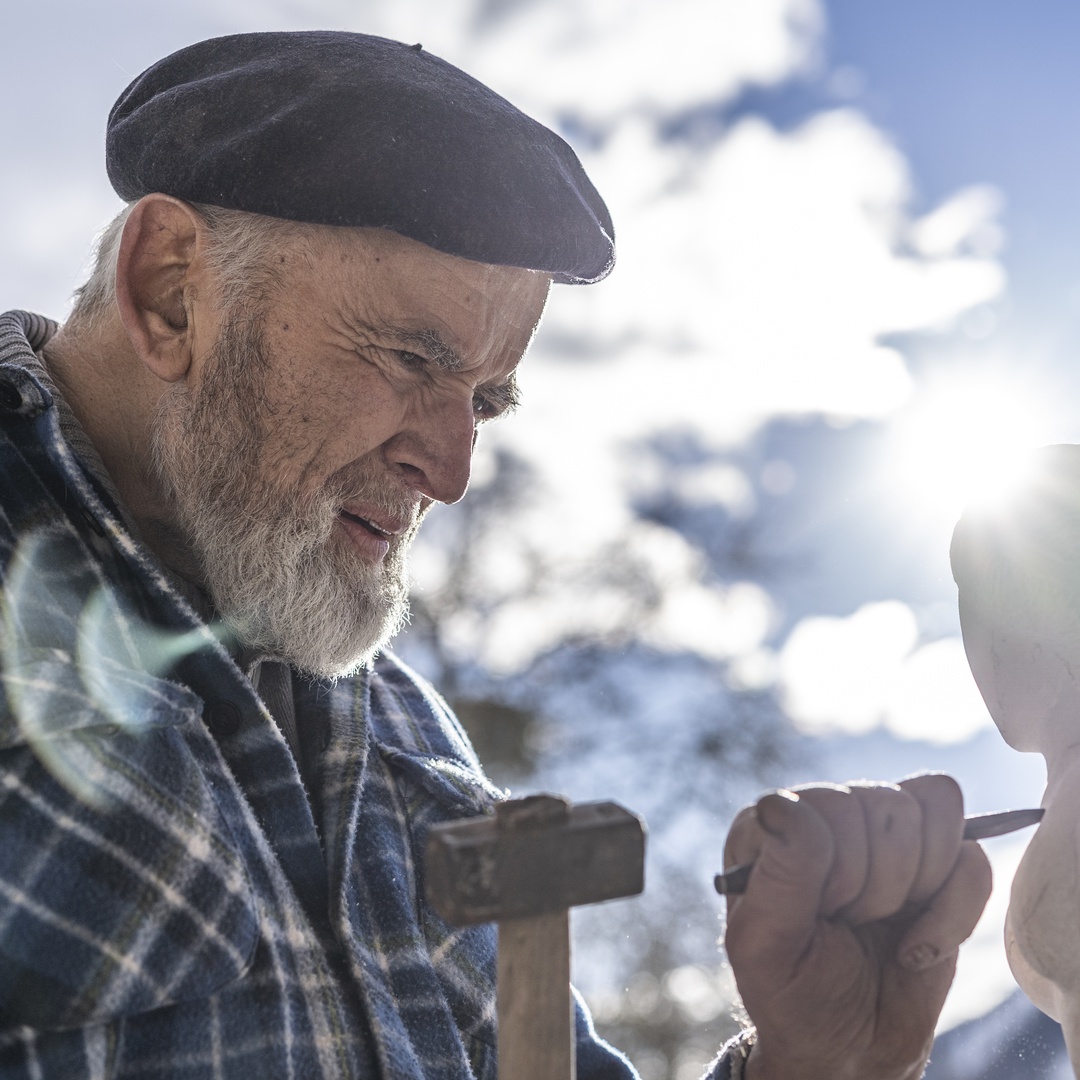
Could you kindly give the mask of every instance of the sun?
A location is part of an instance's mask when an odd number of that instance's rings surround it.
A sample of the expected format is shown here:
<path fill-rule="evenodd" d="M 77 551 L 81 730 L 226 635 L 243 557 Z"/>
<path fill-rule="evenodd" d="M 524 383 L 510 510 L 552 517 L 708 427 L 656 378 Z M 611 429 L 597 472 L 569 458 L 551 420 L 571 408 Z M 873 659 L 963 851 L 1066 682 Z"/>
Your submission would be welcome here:
<path fill-rule="evenodd" d="M 1053 441 L 1054 413 L 1035 387 L 1000 373 L 983 370 L 952 374 L 929 385 L 895 421 L 891 460 L 906 499 L 919 513 L 954 521 L 969 502 L 1005 504 L 1026 481 L 1030 450 Z"/>

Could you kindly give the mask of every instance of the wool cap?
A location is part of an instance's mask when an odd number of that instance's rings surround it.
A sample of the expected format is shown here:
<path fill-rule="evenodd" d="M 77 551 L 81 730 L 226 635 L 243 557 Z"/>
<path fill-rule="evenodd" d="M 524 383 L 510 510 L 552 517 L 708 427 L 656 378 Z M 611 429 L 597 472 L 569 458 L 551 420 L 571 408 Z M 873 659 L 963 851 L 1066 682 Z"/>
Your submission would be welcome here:
<path fill-rule="evenodd" d="M 127 87 L 109 114 L 106 143 L 107 171 L 116 192 L 129 202 L 156 191 L 189 201 L 317 224 L 386 228 L 444 252 L 475 261 L 546 271 L 563 282 L 588 283 L 606 276 L 614 261 L 613 228 L 607 209 L 572 150 L 559 136 L 465 73 L 417 46 L 353 32 L 310 31 L 239 34 L 212 39 L 184 48 L 150 67 Z"/>

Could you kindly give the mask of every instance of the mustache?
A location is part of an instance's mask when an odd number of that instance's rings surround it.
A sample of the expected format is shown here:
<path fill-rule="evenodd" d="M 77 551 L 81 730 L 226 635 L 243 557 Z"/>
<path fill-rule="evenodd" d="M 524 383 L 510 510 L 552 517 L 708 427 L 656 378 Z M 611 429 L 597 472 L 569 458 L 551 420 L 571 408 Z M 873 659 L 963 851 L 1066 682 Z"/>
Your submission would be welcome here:
<path fill-rule="evenodd" d="M 379 509 L 394 519 L 407 520 L 412 528 L 418 524 L 426 509 L 425 500 L 415 491 L 402 482 L 384 475 L 376 476 L 366 464 L 352 463 L 334 472 L 324 483 L 319 492 L 319 502 L 325 506 L 334 506 L 335 512 L 347 503 L 363 503 Z"/>

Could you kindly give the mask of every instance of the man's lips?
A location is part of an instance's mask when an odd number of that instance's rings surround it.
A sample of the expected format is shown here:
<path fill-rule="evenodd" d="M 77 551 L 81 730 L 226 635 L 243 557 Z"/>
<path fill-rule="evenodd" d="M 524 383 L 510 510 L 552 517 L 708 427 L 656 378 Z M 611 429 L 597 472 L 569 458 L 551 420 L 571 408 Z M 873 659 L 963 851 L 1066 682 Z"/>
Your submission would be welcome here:
<path fill-rule="evenodd" d="M 375 508 L 362 506 L 344 506 L 341 511 L 341 515 L 367 528 L 377 535 L 388 538 L 404 533 L 412 523 L 412 516 L 402 517 L 386 511 Z"/>
<path fill-rule="evenodd" d="M 388 539 L 392 534 L 369 520 L 342 510 L 341 514 L 343 517 L 364 527 L 377 536 L 383 537 Z"/>
<path fill-rule="evenodd" d="M 372 510 L 357 507 L 353 509 L 342 509 L 339 513 L 339 521 L 362 557 L 374 561 L 381 561 L 389 551 L 392 538 L 403 534 L 411 524 L 411 520 L 391 515 L 384 511 Z"/>

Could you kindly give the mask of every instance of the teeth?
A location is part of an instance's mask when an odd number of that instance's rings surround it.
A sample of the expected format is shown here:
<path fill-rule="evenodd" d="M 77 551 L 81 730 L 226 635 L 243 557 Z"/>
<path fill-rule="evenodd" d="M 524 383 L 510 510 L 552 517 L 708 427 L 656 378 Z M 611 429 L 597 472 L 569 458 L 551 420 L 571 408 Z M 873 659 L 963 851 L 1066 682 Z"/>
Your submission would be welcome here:
<path fill-rule="evenodd" d="M 342 509 L 342 513 L 353 520 L 364 525 L 372 531 L 386 538 L 390 538 L 394 535 L 390 531 L 381 527 L 368 519 L 363 518 Z"/>

